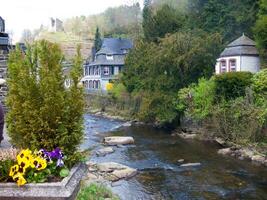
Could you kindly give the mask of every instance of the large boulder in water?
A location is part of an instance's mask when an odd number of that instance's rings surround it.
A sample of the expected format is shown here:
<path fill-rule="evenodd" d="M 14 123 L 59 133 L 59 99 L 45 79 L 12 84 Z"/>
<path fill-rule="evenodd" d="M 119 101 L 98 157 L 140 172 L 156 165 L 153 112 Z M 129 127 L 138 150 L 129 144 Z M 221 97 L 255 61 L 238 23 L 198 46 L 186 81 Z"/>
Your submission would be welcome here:
<path fill-rule="evenodd" d="M 113 181 L 113 182 L 116 181 L 123 179 L 130 178 L 136 175 L 137 174 L 137 170 L 121 164 L 113 162 L 105 162 L 103 163 L 93 164 L 89 165 L 89 168 L 92 170 L 89 170 L 90 172 L 88 176 L 89 179 L 95 179 Z M 91 169 L 96 169 L 94 170 Z"/>
<path fill-rule="evenodd" d="M 134 142 L 134 141 L 133 137 L 124 137 L 114 136 L 112 137 L 105 137 L 104 139 L 104 143 L 108 145 L 122 145 L 133 144 Z"/>

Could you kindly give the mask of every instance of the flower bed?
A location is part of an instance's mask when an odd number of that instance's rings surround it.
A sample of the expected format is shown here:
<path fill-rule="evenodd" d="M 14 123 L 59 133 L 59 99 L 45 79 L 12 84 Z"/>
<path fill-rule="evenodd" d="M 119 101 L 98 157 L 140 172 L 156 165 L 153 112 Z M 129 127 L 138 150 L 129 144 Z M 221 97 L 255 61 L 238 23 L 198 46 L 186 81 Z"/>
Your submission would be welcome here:
<path fill-rule="evenodd" d="M 64 164 L 63 160 L 64 158 L 63 154 L 59 148 L 57 148 L 50 152 L 43 149 L 36 151 L 32 152 L 32 151 L 28 149 L 20 151 L 17 155 L 18 156 L 14 155 L 10 158 L 7 157 L 2 159 L 0 166 L 2 170 L 1 175 L 4 179 L 0 179 L 0 183 L 6 181 L 6 182 L 10 181 L 10 177 L 12 177 L 12 180 L 18 184 L 18 186 L 22 186 L 28 182 L 33 183 L 37 183 L 44 182 L 48 180 L 59 180 L 64 177 L 68 176 L 69 172 L 68 168 Z M 10 167 L 11 163 L 14 165 Z M 17 161 L 15 162 L 14 156 Z M 7 171 L 9 172 L 7 176 Z"/>
<path fill-rule="evenodd" d="M 36 183 L 38 184 L 31 183 L 27 184 L 22 187 L 18 187 L 15 183 L 0 183 L 0 200 L 32 200 L 36 199 L 41 200 L 71 200 L 75 199 L 80 187 L 80 181 L 85 173 L 87 169 L 86 164 L 79 163 L 71 169 L 69 176 L 65 178 L 60 182 L 46 183 Z"/>

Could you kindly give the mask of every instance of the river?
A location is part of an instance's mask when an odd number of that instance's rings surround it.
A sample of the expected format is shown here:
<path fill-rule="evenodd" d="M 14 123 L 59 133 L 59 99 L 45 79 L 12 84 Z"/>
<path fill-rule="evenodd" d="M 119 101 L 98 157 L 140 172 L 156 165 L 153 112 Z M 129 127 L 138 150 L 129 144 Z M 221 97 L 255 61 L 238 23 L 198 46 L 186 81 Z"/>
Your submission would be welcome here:
<path fill-rule="evenodd" d="M 81 147 L 84 149 L 91 148 L 98 149 L 103 147 L 101 143 L 104 136 L 132 136 L 135 140 L 135 145 L 120 147 L 115 147 L 115 152 L 104 157 L 98 157 L 94 154 L 90 156 L 90 161 L 95 162 L 106 162 L 110 161 L 120 163 L 138 169 L 138 175 L 128 180 L 122 180 L 112 184 L 111 190 L 118 195 L 123 200 L 153 200 L 164 199 L 169 200 L 173 199 L 180 200 L 210 200 L 221 199 L 234 200 L 238 199 L 251 200 L 263 200 L 267 199 L 267 169 L 261 166 L 257 166 L 249 161 L 241 161 L 234 158 L 223 156 L 217 154 L 218 145 L 210 142 L 203 142 L 190 140 L 186 140 L 176 137 L 172 137 L 170 133 L 166 130 L 157 129 L 150 126 L 140 126 L 122 127 L 123 122 L 97 117 L 87 114 L 85 117 L 85 140 Z M 186 163 L 201 162 L 200 166 L 187 168 L 179 167 L 178 159 L 184 159 Z"/>

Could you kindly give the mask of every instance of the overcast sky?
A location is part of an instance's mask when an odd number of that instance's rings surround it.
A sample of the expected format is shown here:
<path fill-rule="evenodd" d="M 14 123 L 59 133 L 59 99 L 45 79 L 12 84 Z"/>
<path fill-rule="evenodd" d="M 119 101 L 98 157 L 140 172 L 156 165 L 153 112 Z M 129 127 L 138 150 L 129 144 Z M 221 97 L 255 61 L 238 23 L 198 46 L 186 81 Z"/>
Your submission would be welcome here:
<path fill-rule="evenodd" d="M 102 12 L 109 7 L 114 7 L 125 4 L 132 4 L 132 2 L 140 2 L 141 6 L 143 4 L 143 0 L 0 0 L 0 16 L 5 19 L 6 27 L 6 31 L 14 33 L 12 37 L 14 41 L 18 41 L 20 37 L 23 30 L 28 29 L 32 30 L 40 27 L 41 24 L 47 25 L 50 17 L 57 17 L 63 20 L 66 18 L 74 16 L 97 14 Z"/>

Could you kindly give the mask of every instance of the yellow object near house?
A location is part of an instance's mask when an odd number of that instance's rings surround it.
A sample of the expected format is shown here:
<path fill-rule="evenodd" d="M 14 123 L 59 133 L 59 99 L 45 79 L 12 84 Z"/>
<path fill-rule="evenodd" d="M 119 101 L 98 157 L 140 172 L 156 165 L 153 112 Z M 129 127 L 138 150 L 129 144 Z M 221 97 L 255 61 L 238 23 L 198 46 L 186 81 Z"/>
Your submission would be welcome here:
<path fill-rule="evenodd" d="M 113 89 L 113 84 L 112 83 L 108 83 L 106 86 L 106 90 L 109 91 Z"/>

